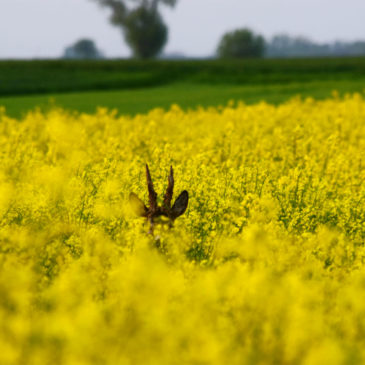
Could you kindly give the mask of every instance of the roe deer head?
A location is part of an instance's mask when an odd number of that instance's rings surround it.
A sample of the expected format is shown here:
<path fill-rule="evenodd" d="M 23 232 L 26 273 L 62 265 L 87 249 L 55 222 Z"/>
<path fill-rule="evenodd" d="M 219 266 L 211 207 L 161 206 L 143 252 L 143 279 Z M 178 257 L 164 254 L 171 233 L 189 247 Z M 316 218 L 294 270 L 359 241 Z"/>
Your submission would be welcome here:
<path fill-rule="evenodd" d="M 150 228 L 149 233 L 153 234 L 153 230 L 156 219 L 163 216 L 168 218 L 169 228 L 173 225 L 174 220 L 183 214 L 187 210 L 189 196 L 187 191 L 185 190 L 180 194 L 172 206 L 171 203 L 173 194 L 174 184 L 173 169 L 171 165 L 170 169 L 170 173 L 168 177 L 168 184 L 162 206 L 158 206 L 157 199 L 157 194 L 154 189 L 148 165 L 146 163 L 146 177 L 149 196 L 149 208 L 144 203 L 135 193 L 131 192 L 129 196 L 130 202 L 136 214 L 142 217 L 145 217 L 150 224 Z"/>

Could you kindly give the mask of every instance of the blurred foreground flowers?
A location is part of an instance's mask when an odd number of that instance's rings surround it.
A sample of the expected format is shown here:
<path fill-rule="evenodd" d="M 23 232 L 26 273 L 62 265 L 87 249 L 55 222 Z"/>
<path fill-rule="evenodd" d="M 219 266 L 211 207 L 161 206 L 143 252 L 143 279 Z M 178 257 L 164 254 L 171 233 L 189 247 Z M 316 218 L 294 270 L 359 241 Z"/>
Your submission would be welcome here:
<path fill-rule="evenodd" d="M 34 111 L 19 121 L 0 115 L 0 365 L 25 364 L 124 364 L 356 364 L 365 362 L 365 100 L 359 95 L 320 101 L 295 99 L 276 107 L 263 103 L 252 106 L 240 105 L 184 112 L 176 105 L 166 112 L 156 109 L 147 114 L 134 117 L 117 117 L 116 113 L 101 109 L 94 115 L 79 115 L 56 109 L 44 114 Z M 127 202 L 132 190 L 147 201 L 143 166 L 147 161 L 153 170 L 155 187 L 160 194 L 166 187 L 168 166 L 175 166 L 176 191 L 189 190 L 189 208 L 170 231 L 159 229 L 159 241 L 147 235 L 143 220 L 133 217 Z"/>

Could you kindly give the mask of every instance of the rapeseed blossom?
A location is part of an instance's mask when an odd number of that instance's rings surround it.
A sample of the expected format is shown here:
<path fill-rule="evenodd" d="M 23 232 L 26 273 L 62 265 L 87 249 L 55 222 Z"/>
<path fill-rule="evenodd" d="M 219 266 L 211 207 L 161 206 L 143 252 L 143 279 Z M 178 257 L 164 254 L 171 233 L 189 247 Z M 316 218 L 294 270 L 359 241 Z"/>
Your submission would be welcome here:
<path fill-rule="evenodd" d="M 320 101 L 296 98 L 278 106 L 263 102 L 250 106 L 244 104 L 185 111 L 175 105 L 170 110 L 154 109 L 147 114 L 129 117 L 101 108 L 94 115 L 78 114 L 55 108 L 46 113 L 31 111 L 19 121 L 0 113 L 0 365 L 75 364 L 284 364 L 359 364 L 365 362 L 365 99 L 359 94 Z M 158 226 L 152 237 L 144 220 L 133 215 L 127 199 L 132 190 L 147 202 L 144 163 L 149 164 L 159 198 L 166 187 L 169 165 L 175 168 L 175 191 L 188 190 L 190 198 L 187 212 L 178 219 L 171 230 Z"/>

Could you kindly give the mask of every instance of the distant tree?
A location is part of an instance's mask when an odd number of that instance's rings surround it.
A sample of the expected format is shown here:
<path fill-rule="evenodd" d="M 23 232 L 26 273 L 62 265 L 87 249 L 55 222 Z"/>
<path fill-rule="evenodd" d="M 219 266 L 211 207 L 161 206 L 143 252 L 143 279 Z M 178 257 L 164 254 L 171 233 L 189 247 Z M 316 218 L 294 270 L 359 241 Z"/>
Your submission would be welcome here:
<path fill-rule="evenodd" d="M 365 55 L 365 41 L 356 41 L 352 42 L 336 41 L 328 43 L 318 43 L 303 36 L 292 36 L 285 34 L 277 34 L 268 41 L 266 43 L 265 56 L 269 58 L 312 57 L 332 57 L 355 56 L 361 56 Z"/>
<path fill-rule="evenodd" d="M 96 48 L 95 44 L 92 40 L 86 39 L 81 39 L 71 46 L 66 48 L 64 54 L 64 58 L 77 59 L 98 59 L 103 58 L 103 56 L 101 52 Z"/>
<path fill-rule="evenodd" d="M 360 56 L 365 54 L 365 41 L 354 41 L 356 42 L 345 43 L 343 44 L 343 48 L 342 52 L 340 51 L 337 52 L 338 55 L 355 56 Z M 340 42 L 336 42 L 334 46 L 333 45 L 334 51 L 335 53 L 336 51 L 335 46 L 340 44 Z"/>
<path fill-rule="evenodd" d="M 134 55 L 139 58 L 151 58 L 157 55 L 163 48 L 167 40 L 168 31 L 158 12 L 151 11 L 142 6 L 129 13 L 125 20 L 125 38 L 127 43 L 133 51 Z"/>
<path fill-rule="evenodd" d="M 250 30 L 246 28 L 240 29 L 226 33 L 222 38 L 219 44 L 217 49 L 217 53 L 220 58 L 247 58 L 262 57 L 264 53 L 265 47 L 265 42 L 264 38 L 260 35 L 255 34 Z"/>
<path fill-rule="evenodd" d="M 167 41 L 168 35 L 168 30 L 160 14 L 159 8 L 159 4 L 163 4 L 172 7 L 176 5 L 177 0 L 92 0 L 99 3 L 103 6 L 109 7 L 112 11 L 110 20 L 113 25 L 122 28 L 127 43 L 133 51 L 133 55 L 138 58 L 151 58 L 157 56 L 162 50 Z M 126 4 L 135 4 L 131 7 Z"/>
<path fill-rule="evenodd" d="M 294 46 L 295 41 L 293 38 L 286 34 L 279 34 L 274 36 L 271 40 L 268 45 L 267 52 L 273 52 L 275 55 L 275 51 L 278 54 L 282 54 L 286 52 L 286 51 Z"/>

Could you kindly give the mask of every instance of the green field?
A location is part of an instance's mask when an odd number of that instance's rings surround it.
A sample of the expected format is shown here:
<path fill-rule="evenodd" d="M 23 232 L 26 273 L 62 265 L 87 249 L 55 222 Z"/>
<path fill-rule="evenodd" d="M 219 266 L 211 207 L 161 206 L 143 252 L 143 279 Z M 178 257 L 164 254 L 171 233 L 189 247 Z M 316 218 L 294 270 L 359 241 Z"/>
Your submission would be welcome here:
<path fill-rule="evenodd" d="M 249 103 L 265 100 L 272 103 L 282 102 L 296 95 L 324 98 L 329 96 L 333 90 L 337 90 L 340 94 L 365 91 L 365 58 L 351 58 L 329 59 L 266 60 L 224 61 L 211 60 L 207 61 L 150 61 L 146 62 L 126 60 L 122 61 L 6 61 L 0 62 L 0 105 L 4 105 L 9 115 L 18 117 L 37 106 L 45 109 L 55 105 L 83 112 L 94 112 L 98 106 L 118 109 L 120 113 L 133 114 L 145 112 L 154 107 L 168 108 L 172 104 L 176 103 L 185 108 L 194 108 L 198 106 L 223 105 L 230 100 L 242 100 Z"/>

